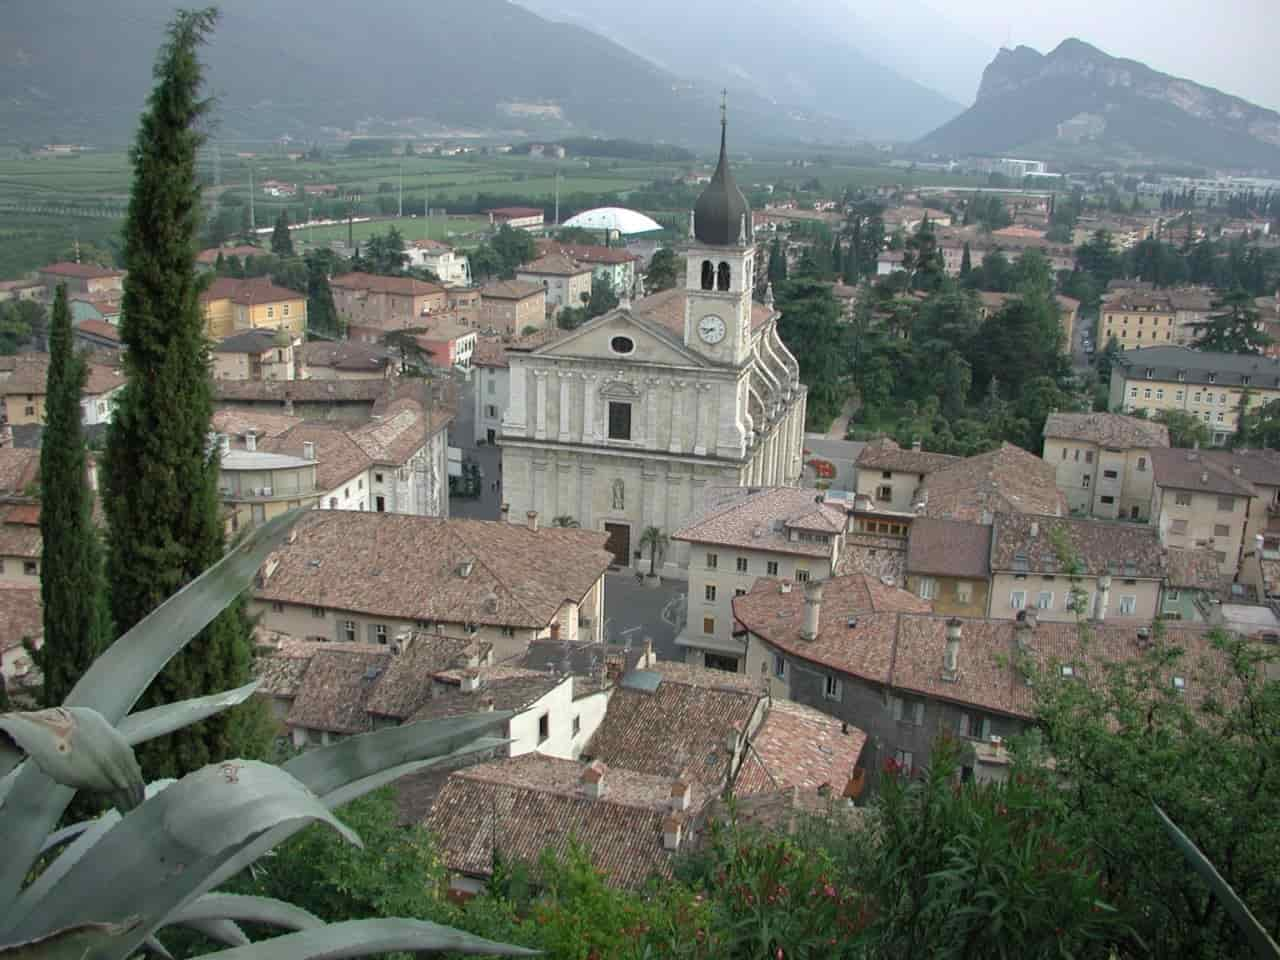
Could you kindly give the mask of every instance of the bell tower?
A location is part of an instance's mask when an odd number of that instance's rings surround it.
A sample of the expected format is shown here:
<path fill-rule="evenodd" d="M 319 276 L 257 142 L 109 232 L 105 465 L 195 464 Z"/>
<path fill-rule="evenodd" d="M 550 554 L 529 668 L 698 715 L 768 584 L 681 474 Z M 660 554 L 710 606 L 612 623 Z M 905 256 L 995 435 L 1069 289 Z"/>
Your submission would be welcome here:
<path fill-rule="evenodd" d="M 755 251 L 751 209 L 735 181 L 727 159 L 727 104 L 721 100 L 721 140 L 718 164 L 710 183 L 699 197 L 691 214 L 690 239 L 686 267 L 686 303 L 684 342 L 687 347 L 717 362 L 738 365 L 746 364 L 751 348 L 751 322 Z"/>

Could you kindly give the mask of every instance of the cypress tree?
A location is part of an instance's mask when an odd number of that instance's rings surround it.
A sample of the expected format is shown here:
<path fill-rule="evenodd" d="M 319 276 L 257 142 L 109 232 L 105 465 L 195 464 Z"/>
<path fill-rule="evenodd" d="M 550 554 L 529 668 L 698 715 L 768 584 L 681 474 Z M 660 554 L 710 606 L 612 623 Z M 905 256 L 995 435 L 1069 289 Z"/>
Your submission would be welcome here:
<path fill-rule="evenodd" d="M 341 328 L 324 261 L 318 256 L 308 256 L 306 260 L 308 277 L 307 290 L 307 324 L 310 329 L 337 336 L 341 336 Z"/>
<path fill-rule="evenodd" d="M 57 287 L 52 314 L 46 396 L 46 423 L 41 446 L 41 597 L 43 609 L 44 645 L 37 659 L 43 674 L 43 701 L 46 706 L 58 706 L 102 649 L 106 633 L 102 615 L 102 558 L 92 520 L 92 496 L 87 481 L 86 447 L 81 425 L 81 392 L 88 374 L 84 361 L 73 351 L 71 322 L 64 284 Z"/>
<path fill-rule="evenodd" d="M 197 52 L 216 21 L 216 10 L 180 11 L 170 25 L 155 70 L 156 83 L 130 156 L 135 171 L 124 233 L 124 264 L 128 271 L 122 305 L 121 334 L 127 378 L 108 431 L 103 474 L 104 502 L 110 527 L 109 572 L 111 609 L 116 627 L 124 632 L 220 558 L 225 545 L 217 491 L 218 461 L 209 441 L 212 401 L 208 351 L 198 297 L 201 290 L 193 261 L 201 208 L 195 157 L 203 138 L 197 127 L 209 104 L 200 98 L 203 70 Z M 250 633 L 242 602 L 223 612 L 158 676 L 140 702 L 143 708 L 233 688 L 249 681 L 251 669 Z M 235 753 L 252 754 L 237 738 L 245 721 L 233 711 L 143 745 L 138 752 L 149 777 L 176 776 Z"/>
<path fill-rule="evenodd" d="M 843 273 L 842 250 L 838 236 L 833 242 L 831 254 L 832 266 L 832 271 L 836 276 L 838 280 Z"/>
<path fill-rule="evenodd" d="M 274 226 L 271 241 L 271 250 L 277 257 L 294 257 L 294 249 L 291 238 L 288 216 L 286 210 L 281 209 Z"/>
<path fill-rule="evenodd" d="M 962 278 L 968 278 L 972 270 L 970 246 L 967 240 L 963 246 L 959 276 Z"/>

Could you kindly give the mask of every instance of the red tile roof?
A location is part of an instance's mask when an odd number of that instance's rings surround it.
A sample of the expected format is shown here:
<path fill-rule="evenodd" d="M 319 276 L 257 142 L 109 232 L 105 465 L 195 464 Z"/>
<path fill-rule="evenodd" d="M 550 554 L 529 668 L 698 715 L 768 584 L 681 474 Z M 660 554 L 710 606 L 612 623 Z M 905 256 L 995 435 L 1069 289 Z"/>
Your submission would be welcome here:
<path fill-rule="evenodd" d="M 1103 447 L 1119 449 L 1169 447 L 1169 434 L 1167 426 L 1140 418 L 1111 413 L 1094 412 L 1090 413 L 1053 413 L 1048 416 L 1043 432 L 1046 438 L 1089 441 Z"/>
<path fill-rule="evenodd" d="M 743 795 L 792 787 L 811 791 L 828 785 L 836 795 L 842 794 L 852 775 L 867 738 L 864 732 L 809 707 L 784 699 L 773 699 L 762 724 L 751 739 L 751 744 L 735 780 L 734 795 Z"/>
<path fill-rule="evenodd" d="M 92 319 L 82 320 L 75 329 L 86 334 L 119 343 L 121 339 L 118 327 L 104 320 Z"/>
<path fill-rule="evenodd" d="M 24 638 L 38 645 L 43 635 L 41 592 L 39 587 L 19 587 L 5 586 L 0 588 L 0 652 L 8 652 L 23 645 Z"/>
<path fill-rule="evenodd" d="M 91 279 L 123 277 L 124 273 L 115 269 L 107 268 L 95 264 L 67 262 L 57 262 L 39 269 L 39 273 L 81 279 Z"/>
<path fill-rule="evenodd" d="M 997 512 L 1017 512 L 1048 515 L 1066 515 L 1068 511 L 1064 494 L 1057 487 L 1056 467 L 1008 442 L 996 450 L 955 461 L 928 475 L 923 482 L 924 511 L 926 516 L 972 522 L 989 522 L 989 516 Z"/>
<path fill-rule="evenodd" d="M 833 544 L 790 539 L 790 530 L 816 531 L 833 538 L 844 531 L 846 516 L 843 510 L 831 504 L 815 502 L 815 491 L 788 487 L 757 488 L 721 487 L 704 490 L 704 506 L 670 537 L 675 540 L 817 557 L 830 557 Z"/>
<path fill-rule="evenodd" d="M 202 303 L 228 299 L 239 305 L 249 305 L 304 300 L 305 294 L 278 286 L 265 277 L 242 279 L 223 277 L 218 277 L 201 293 L 200 299 Z"/>
<path fill-rule="evenodd" d="M 242 259 L 249 256 L 259 256 L 269 252 L 260 247 L 244 244 L 227 247 L 221 247 L 206 249 L 197 254 L 196 261 L 201 264 L 210 265 L 215 265 L 219 254 L 225 258 L 236 256 Z"/>
<path fill-rule="evenodd" d="M 330 282 L 331 287 L 352 290 L 361 290 L 375 293 L 402 296 L 423 296 L 446 293 L 444 286 L 410 277 L 390 277 L 358 272 L 353 272 L 333 277 Z"/>
<path fill-rule="evenodd" d="M 529 274 L 537 276 L 578 276 L 591 272 L 591 268 L 578 263 L 569 257 L 559 253 L 550 253 L 516 269 L 518 274 Z"/>
<path fill-rule="evenodd" d="M 956 456 L 917 450 L 905 450 L 891 438 L 881 437 L 867 443 L 859 453 L 855 461 L 858 468 L 863 469 L 901 472 L 924 475 L 938 470 L 959 460 Z"/>

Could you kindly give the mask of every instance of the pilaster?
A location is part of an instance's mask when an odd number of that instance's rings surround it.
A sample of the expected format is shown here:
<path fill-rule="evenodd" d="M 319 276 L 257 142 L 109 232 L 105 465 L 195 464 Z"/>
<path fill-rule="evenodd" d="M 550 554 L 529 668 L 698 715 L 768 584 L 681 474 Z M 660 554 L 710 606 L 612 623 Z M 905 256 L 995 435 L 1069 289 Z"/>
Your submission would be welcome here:
<path fill-rule="evenodd" d="M 548 370 L 539 369 L 533 371 L 536 385 L 535 428 L 535 439 L 546 440 L 547 386 Z"/>
<path fill-rule="evenodd" d="M 571 390 L 573 380 L 575 375 L 568 371 L 560 371 L 559 376 L 559 433 L 558 438 L 560 442 L 565 443 L 569 442 L 570 436 Z"/>

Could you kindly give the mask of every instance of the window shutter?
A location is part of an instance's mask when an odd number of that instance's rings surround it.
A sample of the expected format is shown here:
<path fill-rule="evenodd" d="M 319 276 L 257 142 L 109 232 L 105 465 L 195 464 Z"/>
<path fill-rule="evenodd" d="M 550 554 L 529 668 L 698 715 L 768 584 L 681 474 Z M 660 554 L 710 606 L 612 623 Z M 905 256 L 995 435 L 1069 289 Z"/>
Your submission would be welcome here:
<path fill-rule="evenodd" d="M 340 616 L 335 616 L 333 621 L 334 639 L 337 642 L 342 642 L 346 639 L 343 634 L 343 621 Z"/>
<path fill-rule="evenodd" d="M 924 705 L 923 701 L 917 701 L 912 705 L 914 718 L 913 721 L 915 725 L 922 725 L 924 721 Z"/>
<path fill-rule="evenodd" d="M 903 702 L 901 698 L 897 697 L 892 697 L 891 702 L 892 716 L 895 721 L 901 721 L 903 714 Z"/>
<path fill-rule="evenodd" d="M 376 631 L 376 625 L 371 623 L 366 625 L 367 635 L 367 642 L 371 644 L 377 644 Z"/>
<path fill-rule="evenodd" d="M 985 716 L 981 719 L 980 730 L 980 738 L 984 741 L 988 741 L 990 737 L 990 718 Z"/>
<path fill-rule="evenodd" d="M 959 736 L 964 737 L 968 737 L 970 733 L 970 715 L 966 713 L 962 713 L 959 715 L 957 731 Z"/>

